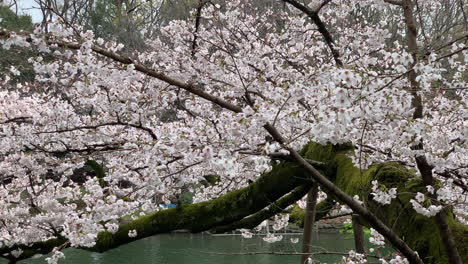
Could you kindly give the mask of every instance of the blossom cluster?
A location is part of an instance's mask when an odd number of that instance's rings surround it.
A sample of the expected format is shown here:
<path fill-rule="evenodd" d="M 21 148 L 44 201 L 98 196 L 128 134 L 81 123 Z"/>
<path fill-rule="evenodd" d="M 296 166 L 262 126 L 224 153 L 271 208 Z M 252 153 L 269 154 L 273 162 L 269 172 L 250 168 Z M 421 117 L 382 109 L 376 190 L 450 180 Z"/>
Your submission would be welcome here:
<path fill-rule="evenodd" d="M 381 264 L 409 264 L 409 261 L 405 258 L 401 256 L 395 256 L 395 257 L 388 261 L 387 261 L 383 259 L 379 259 L 379 260 Z"/>
<path fill-rule="evenodd" d="M 369 242 L 374 245 L 380 246 L 384 246 L 385 244 L 385 240 L 383 236 L 374 229 L 372 228 L 370 229 L 371 235 L 370 239 L 369 237 Z"/>
<path fill-rule="evenodd" d="M 347 264 L 363 264 L 368 263 L 368 262 L 365 255 L 363 254 L 358 253 L 352 250 L 348 252 L 348 256 L 342 257 L 342 259 L 340 263 Z"/>
<path fill-rule="evenodd" d="M 378 181 L 374 180 L 373 182 L 372 180 L 372 190 L 373 200 L 374 200 L 379 203 L 384 205 L 389 204 L 391 203 L 391 199 L 392 199 L 396 198 L 397 190 L 396 188 L 392 188 L 387 191 L 382 190 L 379 188 Z"/>
<path fill-rule="evenodd" d="M 419 192 L 415 195 L 415 199 L 411 199 L 410 202 L 412 205 L 415 211 L 419 213 L 428 217 L 434 216 L 442 210 L 444 208 L 440 205 L 434 205 L 430 204 L 427 208 L 421 204 L 426 200 L 425 195 Z"/>
<path fill-rule="evenodd" d="M 358 168 L 364 169 L 377 162 L 392 161 L 415 169 L 415 155 L 425 155 L 436 176 L 450 173 L 467 174 L 468 131 L 466 79 L 468 52 L 461 43 L 453 43 L 449 49 L 453 56 L 447 56 L 444 49 L 431 51 L 429 56 L 415 62 L 399 40 L 404 34 L 404 27 L 398 20 L 373 23 L 362 13 L 363 7 L 391 16 L 394 7 L 379 1 L 339 1 L 320 10 L 324 23 L 334 28 L 335 44 L 345 67 L 338 67 L 314 24 L 301 14 L 285 10 L 268 10 L 256 17 L 247 0 L 232 0 L 222 8 L 215 5 L 205 5 L 202 10 L 203 22 L 197 32 L 197 48 L 192 50 L 194 24 L 189 21 L 173 21 L 161 30 L 163 36 L 147 41 L 148 49 L 134 55 L 129 63 L 125 64 L 96 53 L 101 50 L 119 55 L 124 45 L 97 38 L 89 30 L 77 36 L 63 24 L 51 25 L 48 39 L 44 38 L 39 28 L 29 35 L 13 34 L 0 41 L 2 49 L 21 47 L 37 52 L 29 61 L 37 74 L 34 82 L 15 84 L 13 76 L 23 73 L 13 66 L 0 79 L 0 98 L 0 218 L 3 224 L 0 230 L 0 247 L 31 243 L 61 236 L 67 238 L 73 247 L 93 247 L 100 231 L 119 232 L 119 223 L 160 209 L 158 205 L 171 203 L 185 193 L 192 193 L 194 202 L 205 201 L 245 186 L 273 167 L 269 154 L 284 151 L 279 144 L 271 142 L 263 126 L 272 123 L 286 140 L 289 148 L 299 149 L 311 141 L 325 144 L 352 143 L 357 149 L 350 157 Z M 444 206 L 453 206 L 457 215 L 467 216 L 466 195 L 454 182 L 441 176 L 442 187 L 434 191 Z M 422 90 L 418 92 L 425 104 L 423 118 L 413 119 L 411 83 L 403 76 L 413 68 Z M 418 213 L 432 217 L 442 209 L 441 205 L 424 206 L 425 195 L 419 194 L 410 202 Z M 374 200 L 387 205 L 396 195 L 396 189 L 382 190 L 376 181 L 372 188 Z M 79 173 L 91 159 L 103 166 L 106 175 L 100 178 L 90 172 Z M 276 218 L 274 229 L 282 229 L 288 221 L 282 216 Z M 220 101 L 237 106 L 242 110 L 234 112 L 224 109 Z M 363 21 L 350 21 L 348 15 L 355 12 Z M 203 92 L 220 100 L 211 100 L 198 95 Z M 279 237 L 269 234 L 266 240 L 275 242 Z M 424 2 L 426 9 L 439 1 Z M 131 230 L 126 236 L 137 236 L 137 231 Z M 425 149 L 415 148 L 423 140 Z M 152 70 L 150 74 L 141 71 L 145 67 Z M 218 179 L 208 184 L 207 177 Z M 313 1 L 312 8 L 317 8 L 317 1 Z"/>

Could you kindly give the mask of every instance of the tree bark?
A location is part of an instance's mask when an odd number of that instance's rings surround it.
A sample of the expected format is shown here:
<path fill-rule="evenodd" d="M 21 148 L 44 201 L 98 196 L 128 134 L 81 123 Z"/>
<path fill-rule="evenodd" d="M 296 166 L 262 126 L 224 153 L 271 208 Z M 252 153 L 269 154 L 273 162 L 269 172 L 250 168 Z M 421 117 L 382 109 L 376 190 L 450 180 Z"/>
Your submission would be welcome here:
<path fill-rule="evenodd" d="M 365 248 L 365 244 L 364 231 L 362 226 L 359 222 L 359 216 L 354 214 L 352 216 L 352 223 L 355 246 L 355 249 L 357 253 L 364 254 L 366 253 Z"/>
<path fill-rule="evenodd" d="M 441 238 L 443 242 L 444 248 L 451 264 L 463 264 L 462 260 L 457 248 L 451 231 L 448 225 L 446 211 L 442 209 L 435 217 L 435 222 Z M 413 0 L 403 0 L 402 3 L 404 20 L 406 25 L 407 31 L 406 37 L 409 50 L 413 58 L 413 63 L 409 66 L 414 67 L 418 61 L 418 55 L 417 32 L 416 21 L 413 14 L 414 5 L 413 4 Z M 416 71 L 412 70 L 408 74 L 408 79 L 411 85 L 412 105 L 414 108 L 413 118 L 418 119 L 423 117 L 423 104 L 421 96 L 418 92 L 421 91 L 417 79 L 417 75 Z M 424 185 L 428 185 L 433 186 L 434 182 L 432 167 L 428 162 L 425 155 L 415 156 L 416 163 L 419 171 L 420 171 Z M 438 204 L 436 191 L 428 196 L 432 199 L 433 203 Z M 422 150 L 424 146 L 422 140 L 414 149 Z"/>
<path fill-rule="evenodd" d="M 314 182 L 311 187 L 307 197 L 307 202 L 305 212 L 305 219 L 303 233 L 303 244 L 302 253 L 312 253 L 312 239 L 316 213 L 316 209 L 318 196 L 318 184 Z M 308 264 L 308 259 L 310 255 L 302 255 L 300 264 Z"/>

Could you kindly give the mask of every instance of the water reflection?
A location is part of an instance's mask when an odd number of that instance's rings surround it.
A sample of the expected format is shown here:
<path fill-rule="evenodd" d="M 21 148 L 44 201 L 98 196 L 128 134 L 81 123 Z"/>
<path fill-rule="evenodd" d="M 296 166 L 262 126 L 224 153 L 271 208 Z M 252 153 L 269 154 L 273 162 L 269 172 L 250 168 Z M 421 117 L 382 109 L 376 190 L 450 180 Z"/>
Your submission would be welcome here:
<path fill-rule="evenodd" d="M 92 259 L 92 262 L 90 263 L 97 264 L 102 263 L 102 254 L 98 253 L 92 252 L 90 255 Z"/>
<path fill-rule="evenodd" d="M 243 264 L 259 264 L 263 263 L 274 264 L 297 264 L 300 257 L 296 256 L 261 255 L 223 255 L 219 253 L 276 252 L 301 252 L 301 238 L 297 235 L 284 235 L 282 241 L 270 244 L 262 240 L 261 236 L 255 236 L 249 240 L 238 235 L 234 236 L 213 236 L 205 234 L 164 234 L 140 240 L 101 254 L 74 249 L 68 249 L 64 251 L 66 258 L 59 263 L 68 264 L 84 264 L 88 263 L 97 264 L 177 264 L 181 263 L 200 264 L 226 264 L 230 263 Z M 323 251 L 323 249 L 330 251 L 347 252 L 355 247 L 353 240 L 338 233 L 316 233 L 314 239 L 318 248 L 314 251 Z M 342 256 L 323 255 L 316 258 L 323 263 L 338 263 Z M 26 264 L 45 263 L 45 257 L 35 260 L 28 260 L 20 262 Z M 299 238 L 299 243 L 291 243 L 290 238 Z"/>

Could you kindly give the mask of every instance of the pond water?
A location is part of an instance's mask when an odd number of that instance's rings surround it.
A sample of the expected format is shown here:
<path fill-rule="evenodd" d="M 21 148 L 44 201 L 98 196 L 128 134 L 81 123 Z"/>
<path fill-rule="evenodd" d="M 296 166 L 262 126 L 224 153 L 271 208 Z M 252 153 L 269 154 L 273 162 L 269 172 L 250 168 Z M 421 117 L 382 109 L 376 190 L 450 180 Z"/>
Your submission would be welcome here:
<path fill-rule="evenodd" d="M 68 249 L 64 250 L 66 258 L 58 263 L 81 264 L 176 264 L 226 264 L 230 263 L 241 264 L 298 264 L 301 256 L 259 255 L 223 255 L 223 253 L 275 252 L 301 252 L 301 235 L 284 235 L 281 241 L 274 243 L 268 243 L 263 241 L 261 236 L 255 236 L 250 239 L 246 239 L 239 235 L 230 235 L 214 236 L 207 234 L 177 234 L 159 235 L 140 240 L 120 247 L 101 254 L 75 249 Z M 315 233 L 316 246 L 315 251 L 326 251 L 347 252 L 354 248 L 353 238 L 337 233 L 320 233 Z M 328 255 L 322 255 L 315 258 L 322 263 L 338 263 L 342 256 Z M 38 259 L 21 261 L 20 263 L 27 264 L 45 263 L 44 257 Z M 295 244 L 291 242 L 291 238 L 299 238 L 299 242 Z"/>

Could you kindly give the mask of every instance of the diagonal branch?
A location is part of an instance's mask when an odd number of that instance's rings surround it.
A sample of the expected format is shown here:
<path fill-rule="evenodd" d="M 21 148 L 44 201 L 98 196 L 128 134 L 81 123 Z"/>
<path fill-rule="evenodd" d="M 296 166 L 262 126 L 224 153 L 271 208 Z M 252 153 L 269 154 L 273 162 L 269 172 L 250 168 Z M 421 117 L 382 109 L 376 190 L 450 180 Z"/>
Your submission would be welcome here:
<path fill-rule="evenodd" d="M 96 53 L 114 61 L 127 65 L 133 64 L 135 66 L 135 70 L 148 76 L 153 77 L 168 84 L 178 87 L 220 106 L 233 112 L 238 113 L 242 112 L 242 108 L 221 98 L 217 97 L 202 90 L 191 83 L 186 83 L 170 77 L 165 74 L 138 63 L 130 58 L 105 49 L 99 47 L 95 45 L 91 45 L 91 50 Z M 81 49 L 82 45 L 78 43 L 74 43 L 61 41 L 47 41 L 48 46 L 53 46 L 55 45 L 61 48 L 76 50 Z M 0 30 L 0 38 L 8 38 L 13 35 L 10 31 Z M 33 39 L 27 36 L 26 41 L 32 43 Z"/>
<path fill-rule="evenodd" d="M 251 229 L 259 225 L 263 221 L 279 213 L 284 212 L 288 206 L 305 196 L 310 188 L 310 183 L 303 185 L 298 187 L 291 192 L 287 195 L 283 197 L 276 201 L 266 208 L 252 215 L 241 220 L 228 225 L 217 227 L 210 231 L 217 233 L 222 233 L 241 228 Z"/>
<path fill-rule="evenodd" d="M 304 5 L 295 0 L 280 0 L 282 1 L 290 4 L 308 16 L 318 28 L 319 33 L 320 32 L 324 39 L 332 54 L 335 61 L 336 65 L 340 66 L 344 66 L 340 58 L 340 54 L 336 48 L 332 37 L 326 26 L 318 15 L 318 11 L 315 11 Z"/>
<path fill-rule="evenodd" d="M 332 194 L 342 201 L 367 221 L 381 234 L 390 241 L 390 243 L 404 255 L 411 263 L 418 264 L 424 264 L 416 252 L 409 247 L 405 242 L 386 225 L 370 211 L 363 206 L 349 195 L 344 192 L 311 165 L 295 150 L 285 145 L 286 141 L 278 131 L 271 124 L 267 123 L 264 127 L 274 139 L 290 152 L 291 155 L 312 177 L 316 181 L 328 192 Z"/>

